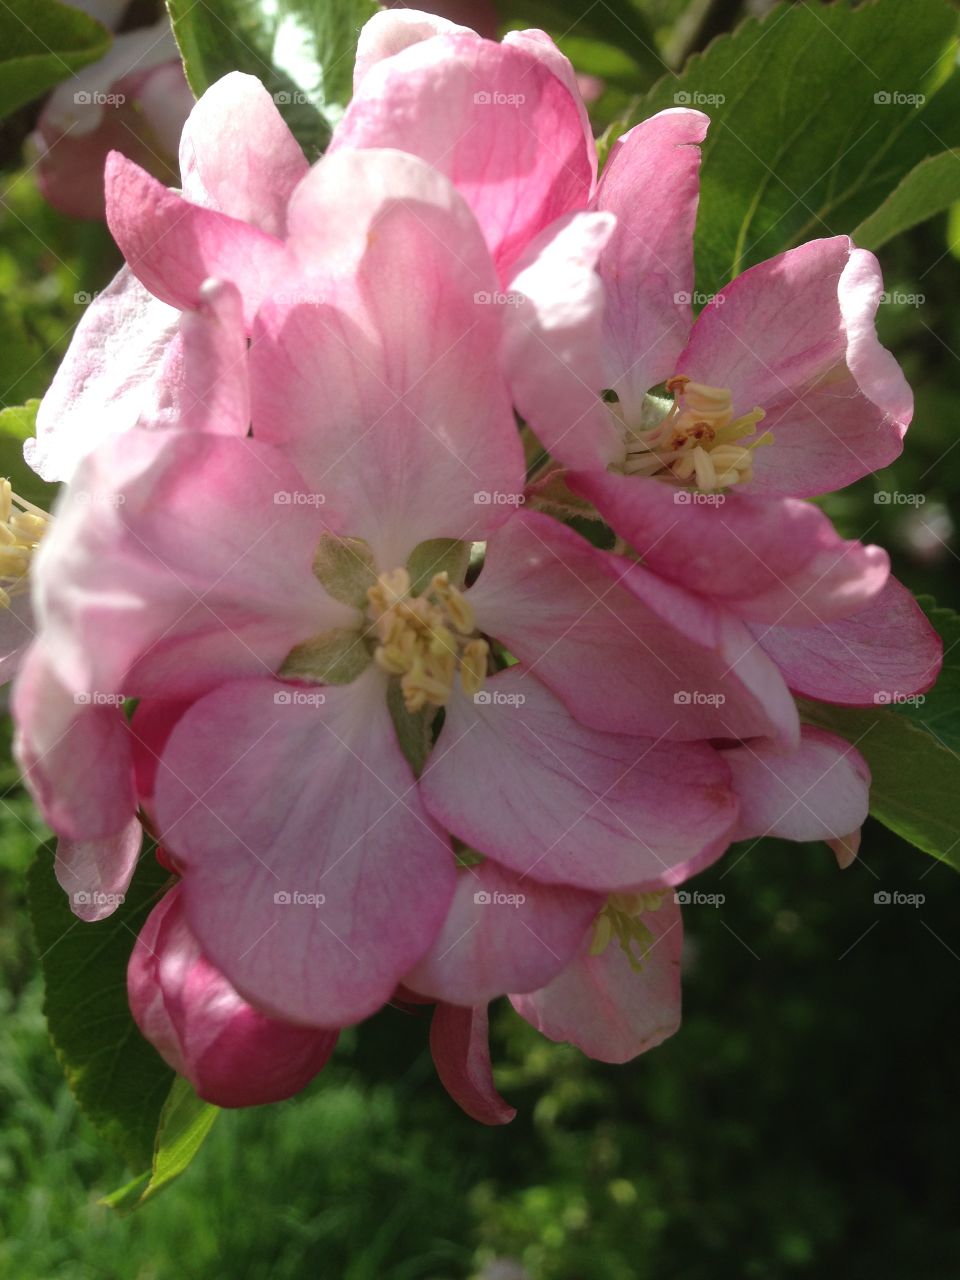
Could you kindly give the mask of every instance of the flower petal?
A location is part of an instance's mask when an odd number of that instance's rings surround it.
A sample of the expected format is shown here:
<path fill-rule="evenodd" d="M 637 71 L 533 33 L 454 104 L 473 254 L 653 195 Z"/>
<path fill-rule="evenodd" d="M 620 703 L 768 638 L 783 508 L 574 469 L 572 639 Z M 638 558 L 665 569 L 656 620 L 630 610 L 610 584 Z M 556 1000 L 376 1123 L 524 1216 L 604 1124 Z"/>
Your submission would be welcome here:
<path fill-rule="evenodd" d="M 155 808 L 163 841 L 183 867 L 188 920 L 207 956 L 248 1000 L 277 1017 L 330 1028 L 360 1021 L 387 1001 L 400 979 L 420 960 L 444 920 L 455 886 L 454 860 L 448 842 L 421 806 L 411 770 L 398 747 L 386 703 L 384 676 L 374 667 L 349 686 L 301 689 L 267 679 L 229 683 L 198 702 L 178 723 L 165 750 L 157 782 Z"/>
<path fill-rule="evenodd" d="M 436 1006 L 431 1023 L 430 1048 L 437 1074 L 448 1093 L 467 1115 L 478 1122 L 489 1125 L 510 1123 L 517 1111 L 504 1101 L 497 1092 L 493 1081 L 488 1039 L 488 1013 L 485 1005 L 469 1008 L 440 1003 Z"/>
<path fill-rule="evenodd" d="M 637 973 L 619 944 L 613 940 L 600 956 L 591 956 L 585 946 L 577 959 L 544 989 L 527 995 L 513 995 L 510 1000 L 519 1015 L 551 1040 L 571 1043 L 594 1060 L 621 1064 L 656 1046 L 678 1030 L 681 1017 L 681 987 L 680 962 L 683 934 L 680 909 L 668 896 L 655 911 L 645 912 L 642 919 L 654 939 Z"/>
<path fill-rule="evenodd" d="M 121 903 L 137 864 L 143 836 L 140 820 L 132 818 L 123 829 L 109 837 L 78 841 L 61 838 L 56 847 L 55 870 L 57 881 L 68 896 L 73 913 L 84 922 L 95 922 L 110 916 Z"/>
<path fill-rule="evenodd" d="M 856 614 L 818 627 L 796 628 L 778 626 L 753 628 L 759 642 L 777 664 L 792 691 L 801 696 L 847 705 L 888 704 L 928 690 L 934 684 L 942 664 L 943 648 L 941 640 L 908 590 L 891 576 L 879 596 Z"/>
<path fill-rule="evenodd" d="M 25 780 L 46 822 L 59 835 L 74 841 L 109 841 L 128 828 L 136 809 L 129 730 L 120 704 L 98 701 L 85 694 L 75 695 L 59 680 L 59 671 L 43 643 L 35 642 L 27 652 L 12 692 L 12 709 L 16 727 L 14 751 Z"/>
<path fill-rule="evenodd" d="M 880 593 L 889 573 L 889 557 L 881 548 L 839 538 L 827 516 L 809 503 L 793 499 L 772 499 L 739 492 L 703 495 L 637 476 L 579 473 L 568 478 L 571 489 L 590 500 L 651 570 L 751 621 L 790 626 L 813 626 L 852 614 Z"/>
<path fill-rule="evenodd" d="M 520 877 L 489 859 L 476 866 L 462 868 L 458 875 L 455 894 L 444 924 L 425 956 L 404 979 L 405 988 L 421 995 L 463 1006 L 480 1005 L 508 992 L 532 991 L 547 984 L 573 958 L 590 923 L 603 904 L 603 897 L 562 886 L 544 885 Z"/>
<path fill-rule="evenodd" d="M 6 683 L 13 679 L 19 669 L 27 648 L 37 632 L 30 595 L 25 593 L 12 598 L 9 606 L 0 609 L 0 684 Z"/>
<path fill-rule="evenodd" d="M 600 732 L 580 726 L 547 689 L 518 666 L 494 676 L 473 700 L 457 692 L 449 702 L 443 728 L 421 778 L 421 791 L 429 811 L 455 835 L 526 878 L 601 892 L 653 889 L 679 882 L 723 853 L 735 818 L 735 806 L 719 756 L 706 744 L 674 744 Z"/>
<path fill-rule="evenodd" d="M 183 313 L 180 330 L 183 344 L 181 409 L 177 425 L 182 429 L 246 436 L 250 426 L 249 379 L 247 360 L 247 341 L 242 312 L 242 301 L 235 285 L 212 279 L 202 284 L 197 311 Z"/>
<path fill-rule="evenodd" d="M 158 902 L 140 931 L 128 965 L 127 984 L 131 1010 L 142 1032 L 172 1068 L 187 1078 L 201 1098 L 220 1107 L 246 1107 L 284 1100 L 301 1091 L 326 1064 L 338 1039 L 337 1031 L 319 1031 L 270 1018 L 244 1001 L 202 952 L 185 919 L 181 885 L 176 885 Z"/>
<path fill-rule="evenodd" d="M 615 225 L 610 215 L 596 214 L 576 214 L 553 225 L 537 239 L 520 261 L 505 296 L 503 352 L 504 363 L 516 407 L 551 455 L 568 466 L 591 470 L 624 460 L 624 434 L 598 393 L 604 384 L 602 334 L 604 291 L 594 266 Z"/>
<path fill-rule="evenodd" d="M 176 400 L 171 398 L 177 384 L 176 367 L 180 313 L 148 292 L 126 265 L 106 288 L 90 301 L 74 333 L 70 346 L 38 408 L 36 438 L 24 442 L 25 461 L 46 481 L 70 480 L 81 458 L 112 435 L 147 420 L 158 425 L 176 414 Z"/>
<path fill-rule="evenodd" d="M 488 304 L 496 287 L 489 256 L 470 212 L 447 181 L 413 156 L 375 152 L 341 152 L 324 160 L 298 192 L 289 212 L 295 249 L 309 265 L 317 227 L 343 225 L 342 241 L 362 241 L 363 253 L 350 274 L 324 284 L 327 301 L 299 301 L 297 294 L 265 305 L 258 320 L 251 354 L 254 434 L 286 449 L 312 483 L 336 493 L 348 534 L 368 540 L 382 569 L 403 565 L 413 547 L 430 538 L 481 539 L 506 519 L 523 488 L 523 454 L 510 403 L 497 363 L 500 329 L 499 310 Z"/>
<path fill-rule="evenodd" d="M 401 8 L 397 9 L 382 9 L 371 17 L 360 30 L 355 58 L 353 82 L 354 94 L 358 92 L 362 81 L 375 65 L 413 45 L 439 35 L 477 35 L 470 28 L 462 26 L 436 14 Z"/>
<path fill-rule="evenodd" d="M 591 547 L 578 533 L 542 514 L 522 511 L 490 540 L 483 570 L 468 596 L 480 629 L 498 639 L 559 697 L 580 722 L 602 730 L 682 740 L 782 734 L 797 737 L 797 713 L 779 673 L 741 622 L 644 569 Z"/>
<path fill-rule="evenodd" d="M 286 230 L 286 207 L 295 187 L 308 171 L 308 162 L 265 87 L 253 76 L 233 71 L 210 86 L 194 106 L 182 132 L 179 155 L 183 194 L 189 202 L 230 215 L 274 236 L 283 237 Z"/>
<path fill-rule="evenodd" d="M 592 186 L 592 164 L 577 100 L 539 55 L 520 45 L 499 45 L 468 34 L 441 36 L 417 43 L 368 69 L 336 132 L 331 148 L 394 148 L 416 154 L 453 180 L 477 216 L 494 259 L 504 273 L 533 239 L 557 217 L 585 206 Z"/>
<path fill-rule="evenodd" d="M 694 285 L 693 237 L 699 196 L 700 145 L 706 134 L 710 118 L 698 111 L 678 108 L 664 110 L 627 131 L 612 147 L 592 206 L 616 215 L 616 230 L 602 256 L 599 268 L 607 299 L 604 321 L 606 368 L 603 387 L 615 389 L 630 421 L 639 415 L 645 393 L 675 372 L 674 365 L 689 336 L 693 321 L 691 305 Z"/>
<path fill-rule="evenodd" d="M 193 203 L 164 186 L 119 153 L 113 151 L 108 158 L 105 172 L 108 226 L 131 269 L 154 296 L 182 310 L 194 309 L 199 303 L 201 285 L 212 276 L 235 282 L 241 290 L 246 325 L 250 325 L 263 296 L 281 279 L 288 266 L 285 248 L 280 240 L 239 219 Z"/>
<path fill-rule="evenodd" d="M 855 248 L 847 236 L 809 242 L 745 271 L 702 311 L 675 371 L 707 384 L 731 389 L 737 415 L 761 406 L 767 413 L 757 432 L 771 431 L 774 446 L 756 450 L 750 492 L 805 496 L 837 490 L 897 458 L 913 409 L 912 393 L 894 357 L 877 340 L 873 322 L 883 286 L 879 265 L 873 254 Z"/>
<path fill-rule="evenodd" d="M 733 773 L 734 784 L 742 806 L 735 838 L 739 840 L 769 835 L 797 841 L 834 840 L 848 836 L 862 825 L 868 815 L 870 776 L 868 765 L 853 745 L 832 734 L 804 724 L 800 746 L 792 750 L 760 739 L 722 752 Z"/>
<path fill-rule="evenodd" d="M 248 439 L 170 430 L 160 433 L 135 430 L 116 437 L 87 458 L 56 510 L 57 516 L 38 553 L 33 575 L 35 606 L 60 679 L 75 693 L 133 692 L 132 696 L 188 697 L 231 675 L 275 671 L 293 646 L 322 631 L 356 623 L 358 614 L 328 597 L 311 571 L 313 554 L 326 525 L 322 508 L 291 501 L 305 486 L 279 452 Z M 132 685 L 127 677 L 136 663 L 139 671 Z"/>

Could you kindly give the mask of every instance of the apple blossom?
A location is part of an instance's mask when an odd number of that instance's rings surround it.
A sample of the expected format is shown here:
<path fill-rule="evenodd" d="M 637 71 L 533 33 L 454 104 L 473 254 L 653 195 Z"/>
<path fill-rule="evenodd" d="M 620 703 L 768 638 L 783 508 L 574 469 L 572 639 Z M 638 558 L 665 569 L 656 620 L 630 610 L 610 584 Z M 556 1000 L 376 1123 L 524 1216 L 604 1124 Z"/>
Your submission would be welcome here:
<path fill-rule="evenodd" d="M 139 934 L 129 961 L 127 980 L 131 1011 L 141 1031 L 173 1069 L 188 1079 L 200 1097 L 220 1107 L 244 1107 L 284 1100 L 301 1091 L 325 1066 L 335 1046 L 338 1033 L 296 1026 L 267 1017 L 244 1001 L 202 953 L 185 920 L 180 885 L 173 886 L 155 906 Z"/>

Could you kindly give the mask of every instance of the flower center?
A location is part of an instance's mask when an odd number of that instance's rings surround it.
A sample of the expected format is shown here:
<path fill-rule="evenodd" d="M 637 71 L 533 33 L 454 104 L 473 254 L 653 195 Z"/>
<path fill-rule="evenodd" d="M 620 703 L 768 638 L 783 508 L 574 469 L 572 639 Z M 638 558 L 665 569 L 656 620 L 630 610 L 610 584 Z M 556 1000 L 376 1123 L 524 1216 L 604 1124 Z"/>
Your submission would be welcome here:
<path fill-rule="evenodd" d="M 473 612 L 464 594 L 451 584 L 447 572 L 435 574 L 426 590 L 421 595 L 411 595 L 411 576 L 404 567 L 380 575 L 375 585 L 368 589 L 369 613 L 379 642 L 373 658 L 389 674 L 399 676 L 406 709 L 415 713 L 428 704 L 439 708 L 447 703 L 458 671 L 464 691 L 471 696 L 480 691 L 487 673 L 488 643 L 477 634 Z"/>
<path fill-rule="evenodd" d="M 10 482 L 5 478 L 0 481 L 0 607 L 9 608 L 13 597 L 25 593 L 29 588 L 29 567 L 39 543 L 52 522 L 48 514 L 13 492 Z"/>
<path fill-rule="evenodd" d="M 692 484 L 704 491 L 714 491 L 752 479 L 752 450 L 759 446 L 772 443 L 773 436 L 767 431 L 748 444 L 740 443 L 754 433 L 757 424 L 765 415 L 764 409 L 756 408 L 734 419 L 731 391 L 694 382 L 684 375 L 676 375 L 667 381 L 666 388 L 674 397 L 674 403 L 660 422 L 650 428 L 628 429 L 627 457 L 624 467 L 627 474 L 638 474 Z"/>
<path fill-rule="evenodd" d="M 659 910 L 663 900 L 663 893 L 645 893 L 629 894 L 617 893 L 611 895 L 604 907 L 595 919 L 589 951 L 592 956 L 601 955 L 615 938 L 626 955 L 633 970 L 639 971 L 654 940 L 654 935 L 642 918 L 644 913 Z"/>

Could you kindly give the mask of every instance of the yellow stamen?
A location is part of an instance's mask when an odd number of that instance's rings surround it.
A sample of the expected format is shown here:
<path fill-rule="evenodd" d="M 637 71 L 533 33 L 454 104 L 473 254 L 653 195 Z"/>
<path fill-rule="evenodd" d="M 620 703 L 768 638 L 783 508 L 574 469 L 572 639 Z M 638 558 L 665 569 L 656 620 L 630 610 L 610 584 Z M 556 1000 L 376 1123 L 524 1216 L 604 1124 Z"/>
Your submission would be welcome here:
<path fill-rule="evenodd" d="M 473 611 L 464 594 L 450 583 L 447 573 L 436 574 L 422 595 L 412 595 L 410 574 L 402 568 L 381 575 L 376 584 L 368 590 L 369 612 L 379 644 L 374 653 L 375 662 L 385 671 L 399 678 L 407 711 L 416 712 L 428 705 L 439 707 L 447 704 L 458 672 L 465 692 L 471 696 L 480 691 L 486 676 L 489 644 L 477 635 Z"/>
<path fill-rule="evenodd" d="M 0 479 L 0 607 L 9 608 L 13 599 L 29 590 L 29 571 L 35 551 L 51 523 L 49 515 L 14 492 L 8 479 Z"/>
<path fill-rule="evenodd" d="M 626 955 L 631 966 L 635 971 L 639 971 L 655 939 L 652 931 L 644 921 L 643 916 L 660 908 L 664 895 L 660 893 L 643 893 L 631 894 L 613 893 L 595 920 L 589 951 L 594 956 L 602 954 L 615 937 Z"/>
<path fill-rule="evenodd" d="M 773 441 L 769 431 L 746 443 L 766 413 L 758 407 L 734 419 L 731 392 L 727 389 L 697 383 L 684 375 L 675 375 L 666 382 L 666 388 L 674 397 L 674 404 L 659 423 L 649 428 L 629 430 L 627 456 L 624 468 L 627 474 L 639 474 L 686 484 L 693 483 L 701 490 L 712 492 L 752 479 L 752 450 Z"/>

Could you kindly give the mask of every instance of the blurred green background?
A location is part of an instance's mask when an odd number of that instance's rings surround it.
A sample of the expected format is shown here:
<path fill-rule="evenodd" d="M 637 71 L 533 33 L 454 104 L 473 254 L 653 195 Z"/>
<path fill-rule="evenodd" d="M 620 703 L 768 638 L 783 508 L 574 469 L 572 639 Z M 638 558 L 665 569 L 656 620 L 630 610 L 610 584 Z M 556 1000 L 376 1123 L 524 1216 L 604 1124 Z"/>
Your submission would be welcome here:
<path fill-rule="evenodd" d="M 840 874 L 825 847 L 766 842 L 735 849 L 697 882 L 726 901 L 688 909 L 684 1026 L 678 1037 L 622 1069 L 590 1063 L 572 1049 L 548 1044 L 504 1007 L 494 1012 L 492 1041 L 499 1085 L 521 1113 L 509 1128 L 488 1131 L 459 1114 L 434 1077 L 426 1047 L 427 1017 L 391 1010 L 343 1037 L 333 1064 L 296 1102 L 221 1117 L 200 1157 L 182 1179 L 133 1218 L 119 1218 L 96 1201 L 128 1176 L 74 1105 L 45 1033 L 41 985 L 25 907 L 24 873 L 43 833 L 9 763 L 0 776 L 0 1280 L 173 1280 L 480 1280 L 702 1280 L 806 1276 L 880 1280 L 954 1280 L 960 1272 L 955 1088 L 960 1077 L 960 879 L 870 822 L 857 864 Z M 880 254 L 890 295 L 878 321 L 917 392 L 917 415 L 903 460 L 825 504 L 845 533 L 879 541 L 893 552 L 897 572 L 913 589 L 960 608 L 955 529 L 960 491 L 960 308 L 956 307 L 960 218 L 944 215 L 896 241 Z M 19 167 L 19 143 L 7 137 L 0 206 L 0 404 L 16 404 L 45 390 L 88 295 L 108 281 L 117 262 L 103 227 L 65 221 L 45 206 Z M 659 51 L 674 58 L 756 5 L 646 5 Z M 925 895 L 920 907 L 875 905 L 880 889 Z M 876 504 L 878 490 L 923 493 L 919 507 Z"/>

